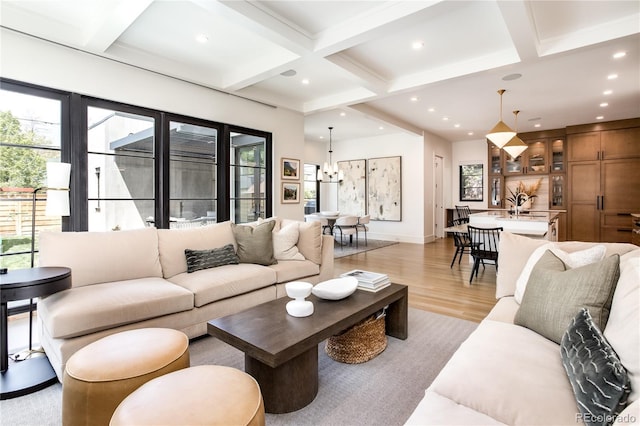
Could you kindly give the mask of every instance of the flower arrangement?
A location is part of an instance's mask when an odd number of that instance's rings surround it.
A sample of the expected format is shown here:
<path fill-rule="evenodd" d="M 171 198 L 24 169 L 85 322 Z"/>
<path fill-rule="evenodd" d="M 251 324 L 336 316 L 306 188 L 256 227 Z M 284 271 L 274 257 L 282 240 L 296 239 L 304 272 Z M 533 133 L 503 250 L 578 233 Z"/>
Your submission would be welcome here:
<path fill-rule="evenodd" d="M 506 198 L 513 206 L 519 207 L 523 205 L 527 200 L 532 200 L 538 196 L 536 194 L 542 182 L 542 177 L 536 182 L 527 186 L 520 180 L 518 184 L 513 190 L 511 188 L 507 187 L 510 193 L 510 196 Z M 521 197 L 522 194 L 526 195 L 526 197 Z"/>

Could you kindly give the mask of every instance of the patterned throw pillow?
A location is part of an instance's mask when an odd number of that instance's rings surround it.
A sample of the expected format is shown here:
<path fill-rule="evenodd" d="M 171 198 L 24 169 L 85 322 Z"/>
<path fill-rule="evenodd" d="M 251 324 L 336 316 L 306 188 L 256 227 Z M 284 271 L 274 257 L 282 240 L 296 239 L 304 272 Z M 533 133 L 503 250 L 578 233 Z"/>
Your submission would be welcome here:
<path fill-rule="evenodd" d="M 583 421 L 588 425 L 608 425 L 613 423 L 617 415 L 625 408 L 630 390 L 628 374 L 617 355 L 600 330 L 594 323 L 587 309 L 583 307 L 572 321 L 562 338 L 561 345 L 561 351 L 562 361 L 573 389 L 581 416 Z"/>
<path fill-rule="evenodd" d="M 212 268 L 220 266 L 240 263 L 235 251 L 233 244 L 228 244 L 220 248 L 216 248 L 208 250 L 199 250 L 185 249 L 185 252 L 187 264 L 187 272 L 191 273 L 199 270 Z"/>

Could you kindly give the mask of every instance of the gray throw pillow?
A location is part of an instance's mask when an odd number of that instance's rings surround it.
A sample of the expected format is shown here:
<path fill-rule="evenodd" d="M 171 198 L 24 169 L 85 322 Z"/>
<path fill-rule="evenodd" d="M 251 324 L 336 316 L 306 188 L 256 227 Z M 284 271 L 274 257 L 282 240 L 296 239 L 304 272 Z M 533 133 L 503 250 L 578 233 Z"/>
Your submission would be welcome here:
<path fill-rule="evenodd" d="M 240 263 L 250 263 L 264 265 L 269 265 L 276 264 L 277 260 L 274 257 L 272 231 L 275 225 L 276 221 L 267 221 L 254 227 L 252 226 L 231 224 L 237 245 L 237 253 Z"/>
<path fill-rule="evenodd" d="M 550 251 L 546 251 L 533 269 L 519 308 L 514 319 L 514 323 L 528 328 L 559 344 L 566 328 L 581 308 L 585 307 L 589 309 L 595 323 L 603 330 L 608 319 L 613 294 L 620 274 L 619 255 L 613 255 L 599 262 L 569 270 L 562 261 Z"/>
<path fill-rule="evenodd" d="M 185 253 L 187 264 L 187 272 L 190 273 L 200 270 L 207 269 L 232 264 L 238 264 L 239 260 L 234 248 L 233 244 L 228 244 L 222 247 L 206 250 L 199 250 L 185 249 Z"/>
<path fill-rule="evenodd" d="M 561 353 L 562 361 L 573 389 L 578 407 L 583 421 L 588 425 L 609 425 L 613 423 L 616 417 L 625 407 L 631 389 L 627 372 L 621 361 L 600 330 L 593 322 L 588 310 L 583 308 L 578 313 L 562 337 L 561 346 Z"/>

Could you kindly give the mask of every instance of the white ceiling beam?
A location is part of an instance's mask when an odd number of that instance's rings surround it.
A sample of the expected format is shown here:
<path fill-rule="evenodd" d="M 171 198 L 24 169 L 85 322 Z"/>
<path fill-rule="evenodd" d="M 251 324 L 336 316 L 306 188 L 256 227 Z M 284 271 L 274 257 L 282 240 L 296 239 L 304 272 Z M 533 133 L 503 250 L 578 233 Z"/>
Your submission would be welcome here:
<path fill-rule="evenodd" d="M 87 29 L 86 31 L 87 35 L 83 44 L 86 49 L 93 52 L 105 52 L 153 2 L 153 0 L 122 0 L 117 3 L 110 13 L 103 15 L 99 22 L 86 22 Z"/>
<path fill-rule="evenodd" d="M 363 102 L 374 99 L 376 94 L 364 88 L 353 88 L 353 89 L 330 95 L 323 97 L 316 98 L 311 101 L 305 102 L 303 106 L 303 113 L 308 114 L 336 108 L 342 106 L 354 103 Z"/>
<path fill-rule="evenodd" d="M 347 55 L 342 53 L 337 53 L 324 58 L 327 60 L 338 66 L 349 73 L 354 81 L 369 90 L 379 95 L 386 94 L 390 86 L 389 82 L 371 70 Z"/>
<path fill-rule="evenodd" d="M 349 107 L 363 114 L 368 118 L 387 123 L 415 135 L 422 136 L 424 135 L 424 130 L 412 124 L 398 118 L 385 112 L 383 112 L 367 104 L 356 104 Z"/>
<path fill-rule="evenodd" d="M 521 61 L 538 58 L 540 55 L 540 41 L 536 29 L 531 8 L 527 2 L 521 0 L 517 1 L 498 1 L 497 4 L 513 43 L 517 51 Z"/>

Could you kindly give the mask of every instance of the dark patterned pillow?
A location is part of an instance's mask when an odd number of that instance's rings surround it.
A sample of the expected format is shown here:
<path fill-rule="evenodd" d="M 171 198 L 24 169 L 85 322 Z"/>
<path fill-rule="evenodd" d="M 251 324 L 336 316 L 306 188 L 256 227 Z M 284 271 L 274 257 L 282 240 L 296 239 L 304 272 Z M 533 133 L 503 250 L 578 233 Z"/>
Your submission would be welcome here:
<path fill-rule="evenodd" d="M 232 264 L 238 264 L 239 260 L 234 248 L 233 244 L 228 244 L 222 247 L 206 250 L 199 250 L 185 249 L 185 252 L 187 264 L 187 272 L 191 273 L 199 270 L 212 268 Z"/>
<path fill-rule="evenodd" d="M 586 308 L 582 308 L 572 321 L 562 338 L 561 345 L 561 353 L 563 364 L 570 380 L 583 421 L 588 425 L 608 425 L 613 423 L 617 415 L 625 408 L 630 390 L 630 384 L 627 372 L 617 355 L 600 330 L 594 323 L 589 312 Z"/>

